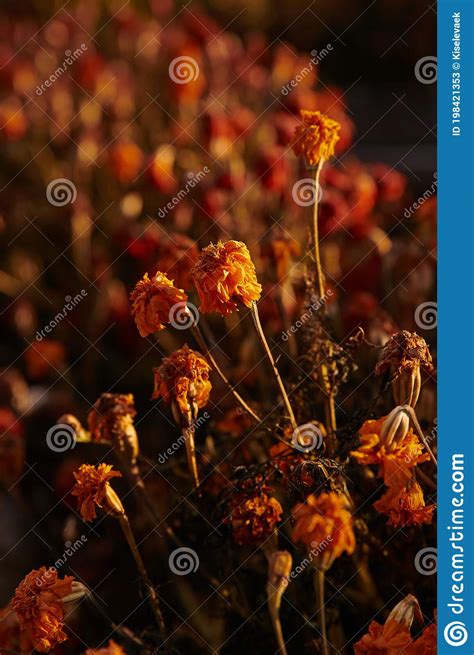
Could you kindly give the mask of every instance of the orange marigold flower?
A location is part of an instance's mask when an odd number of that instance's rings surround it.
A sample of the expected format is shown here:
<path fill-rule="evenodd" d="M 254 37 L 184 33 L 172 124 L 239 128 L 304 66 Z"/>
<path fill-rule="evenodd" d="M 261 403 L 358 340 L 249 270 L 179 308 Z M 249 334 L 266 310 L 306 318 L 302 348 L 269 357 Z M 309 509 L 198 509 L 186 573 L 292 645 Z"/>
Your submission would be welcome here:
<path fill-rule="evenodd" d="M 174 312 L 173 308 L 177 305 L 184 307 L 188 298 L 183 289 L 177 288 L 169 278 L 163 273 L 159 271 L 150 279 L 147 272 L 136 285 L 129 298 L 132 304 L 132 314 L 141 336 L 145 337 L 155 332 L 163 329 L 169 324 Z"/>
<path fill-rule="evenodd" d="M 361 640 L 354 645 L 354 651 L 355 655 L 400 655 L 400 653 L 409 653 L 408 647 L 413 643 L 409 630 L 394 620 L 388 620 L 383 626 L 374 621 L 370 624 L 368 634 L 364 635 Z"/>
<path fill-rule="evenodd" d="M 402 653 L 409 655 L 414 655 L 413 646 L 413 641 L 410 632 L 411 625 L 415 616 L 422 622 L 423 618 L 419 604 L 416 598 L 412 595 L 408 595 L 396 605 L 390 613 L 384 625 L 382 625 L 373 620 L 370 624 L 368 634 L 364 635 L 361 640 L 354 645 L 354 651 L 355 655 L 399 655 Z"/>
<path fill-rule="evenodd" d="M 238 493 L 232 496 L 229 505 L 229 513 L 223 523 L 231 524 L 234 540 L 238 545 L 255 544 L 262 541 L 273 533 L 278 522 L 280 521 L 283 510 L 279 502 L 276 498 L 270 496 L 265 492 L 250 495 L 246 494 Z"/>
<path fill-rule="evenodd" d="M 410 480 L 407 484 L 401 487 L 390 487 L 386 493 L 377 501 L 374 504 L 374 508 L 381 513 L 389 517 L 387 524 L 396 527 L 405 527 L 423 524 L 431 524 L 435 508 L 434 504 L 426 506 L 423 492 L 419 484 L 414 480 Z"/>
<path fill-rule="evenodd" d="M 436 655 L 437 651 L 437 635 L 436 612 L 435 610 L 435 621 L 426 627 L 419 638 L 415 641 L 408 654 L 409 655 Z"/>
<path fill-rule="evenodd" d="M 292 143 L 293 152 L 298 156 L 303 156 L 309 165 L 314 166 L 318 165 L 321 159 L 327 160 L 335 153 L 335 146 L 339 138 L 340 124 L 326 115 L 318 111 L 313 111 L 301 110 L 300 115 L 302 123 L 296 127 Z"/>
<path fill-rule="evenodd" d="M 109 640 L 109 642 L 107 646 L 103 648 L 95 649 L 88 649 L 84 655 L 126 655 L 125 650 L 120 646 L 113 640 Z"/>
<path fill-rule="evenodd" d="M 204 248 L 191 272 L 201 301 L 201 311 L 205 313 L 215 311 L 224 315 L 238 309 L 238 301 L 250 308 L 252 302 L 260 298 L 262 288 L 257 280 L 255 268 L 246 245 L 238 241 L 231 240 L 224 243 L 220 241 L 216 245 L 212 244 Z"/>
<path fill-rule="evenodd" d="M 399 486 L 411 478 L 410 469 L 421 463 L 430 459 L 429 453 L 425 452 L 416 434 L 410 428 L 402 440 L 390 446 L 391 450 L 384 445 L 381 439 L 381 432 L 386 416 L 379 419 L 366 421 L 359 430 L 361 441 L 359 448 L 350 454 L 361 464 L 369 465 L 374 464 L 378 465 L 378 476 L 383 478 L 386 484 L 390 486 Z"/>
<path fill-rule="evenodd" d="M 154 388 L 153 399 L 162 397 L 168 403 L 176 401 L 182 413 L 189 412 L 191 405 L 195 404 L 200 409 L 207 404 L 212 387 L 209 377 L 210 366 L 201 354 L 185 346 L 164 359 L 160 367 L 154 369 Z"/>
<path fill-rule="evenodd" d="M 133 422 L 136 413 L 133 394 L 125 394 L 103 393 L 88 414 L 88 425 L 91 435 L 91 440 L 97 442 L 108 442 L 113 444 L 119 452 L 125 454 L 131 462 L 137 459 L 139 447 L 137 434 Z"/>
<path fill-rule="evenodd" d="M 355 548 L 355 539 L 352 522 L 352 517 L 347 508 L 347 499 L 342 495 L 330 491 L 317 496 L 311 495 L 307 498 L 305 503 L 298 503 L 293 510 L 293 515 L 296 521 L 292 537 L 295 542 L 301 541 L 309 550 L 317 548 L 321 566 L 327 569 L 337 557 L 341 556 L 345 552 L 352 554 Z"/>
<path fill-rule="evenodd" d="M 78 505 L 82 518 L 87 522 L 94 520 L 97 516 L 96 511 L 96 506 L 105 508 L 115 514 L 123 514 L 124 510 L 121 502 L 117 495 L 108 482 L 115 477 L 121 477 L 121 473 L 113 470 L 112 465 L 102 463 L 97 466 L 86 464 L 81 465 L 78 471 L 74 473 L 76 483 L 71 493 L 78 498 Z"/>
<path fill-rule="evenodd" d="M 67 575 L 62 581 L 58 577 L 57 572 L 54 568 L 48 569 L 44 566 L 39 569 L 31 571 L 20 583 L 16 589 L 11 605 L 18 617 L 21 631 L 25 631 L 30 635 L 36 650 L 40 652 L 47 652 L 68 638 L 63 629 L 65 611 L 63 601 L 72 591 L 73 577 Z"/>

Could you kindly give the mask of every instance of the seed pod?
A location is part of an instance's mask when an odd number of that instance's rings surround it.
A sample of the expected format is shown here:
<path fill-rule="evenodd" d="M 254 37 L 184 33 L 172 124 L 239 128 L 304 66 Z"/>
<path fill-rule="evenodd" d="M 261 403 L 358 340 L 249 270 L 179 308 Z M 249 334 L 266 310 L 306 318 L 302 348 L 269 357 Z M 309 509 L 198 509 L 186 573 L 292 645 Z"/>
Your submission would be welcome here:
<path fill-rule="evenodd" d="M 423 615 L 418 601 L 415 596 L 409 594 L 393 608 L 388 617 L 386 622 L 393 620 L 404 626 L 409 630 L 415 617 L 420 623 L 424 623 Z"/>
<path fill-rule="evenodd" d="M 421 374 L 419 365 L 416 365 L 411 368 L 404 369 L 392 382 L 392 389 L 394 400 L 397 405 L 407 404 L 414 408 L 419 397 L 421 386 Z"/>

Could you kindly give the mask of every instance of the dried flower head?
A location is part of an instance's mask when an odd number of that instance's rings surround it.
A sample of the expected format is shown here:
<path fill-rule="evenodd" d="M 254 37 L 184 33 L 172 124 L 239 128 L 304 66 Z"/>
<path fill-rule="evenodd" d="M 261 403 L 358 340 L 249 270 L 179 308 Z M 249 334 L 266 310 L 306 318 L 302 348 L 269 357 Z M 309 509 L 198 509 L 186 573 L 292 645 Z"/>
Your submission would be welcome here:
<path fill-rule="evenodd" d="M 207 404 L 212 386 L 209 377 L 210 366 L 201 354 L 185 345 L 168 357 L 163 359 L 161 366 L 153 369 L 154 373 L 154 388 L 153 399 L 162 397 L 168 403 L 176 402 L 181 412 L 185 414 L 189 412 L 193 405 L 198 408 L 202 408 Z"/>
<path fill-rule="evenodd" d="M 424 449 L 418 437 L 410 427 L 403 438 L 398 441 L 393 442 L 387 446 L 382 437 L 383 430 L 387 417 L 383 417 L 376 420 L 365 421 L 359 431 L 360 435 L 360 445 L 358 449 L 350 454 L 361 464 L 370 465 L 374 464 L 378 465 L 378 476 L 383 478 L 387 486 L 399 486 L 406 483 L 411 477 L 410 469 L 421 463 L 430 460 L 430 455 Z"/>
<path fill-rule="evenodd" d="M 277 499 L 270 496 L 265 491 L 251 494 L 239 493 L 233 495 L 230 500 L 228 508 L 228 515 L 223 522 L 231 525 L 234 541 L 239 545 L 257 544 L 272 535 L 278 522 L 280 521 L 283 510 Z"/>
<path fill-rule="evenodd" d="M 126 655 L 125 650 L 114 641 L 110 639 L 107 646 L 103 648 L 95 649 L 87 649 L 85 655 Z"/>
<path fill-rule="evenodd" d="M 78 471 L 74 473 L 76 483 L 71 493 L 78 498 L 78 507 L 82 517 L 86 522 L 93 521 L 96 517 L 96 506 L 103 507 L 112 513 L 118 515 L 124 515 L 124 509 L 120 500 L 108 482 L 115 477 L 121 477 L 121 473 L 113 470 L 113 466 L 102 463 L 97 466 L 86 464 L 81 465 Z"/>
<path fill-rule="evenodd" d="M 423 524 L 431 524 L 435 508 L 434 504 L 426 506 L 423 492 L 419 484 L 414 479 L 410 479 L 403 487 L 390 487 L 386 493 L 377 501 L 374 504 L 374 508 L 381 513 L 389 517 L 387 524 L 396 527 L 405 527 Z"/>
<path fill-rule="evenodd" d="M 40 652 L 47 652 L 68 638 L 64 630 L 64 619 L 65 613 L 64 600 L 72 591 L 73 576 L 66 576 L 63 580 L 59 579 L 55 569 L 48 569 L 44 566 L 39 569 L 31 571 L 20 583 L 16 589 L 11 605 L 18 617 L 21 631 L 25 631 L 30 635 L 36 650 Z"/>
<path fill-rule="evenodd" d="M 431 355 L 427 343 L 423 338 L 416 334 L 404 330 L 395 334 L 389 339 L 384 348 L 380 360 L 376 366 L 375 371 L 376 375 L 380 375 L 391 368 L 396 376 L 400 375 L 405 370 L 410 370 L 417 367 L 422 367 L 429 373 L 434 372 Z"/>
<path fill-rule="evenodd" d="M 317 560 L 322 568 L 326 569 L 330 567 L 334 560 L 345 552 L 352 554 L 355 548 L 355 538 L 352 523 L 352 517 L 347 508 L 347 499 L 342 495 L 330 491 L 317 496 L 311 495 L 307 498 L 305 503 L 298 503 L 293 510 L 293 515 L 296 521 L 292 537 L 295 542 L 301 542 L 307 547 L 309 551 L 317 549 L 318 555 Z"/>
<path fill-rule="evenodd" d="M 91 440 L 95 442 L 105 442 L 112 443 L 117 450 L 131 461 L 135 461 L 138 455 L 139 447 L 137 434 L 133 422 L 136 413 L 133 394 L 125 394 L 103 393 L 88 414 L 88 425 L 91 435 Z"/>
<path fill-rule="evenodd" d="M 129 298 L 132 304 L 132 314 L 141 336 L 145 337 L 155 332 L 163 329 L 169 324 L 172 317 L 171 311 L 175 305 L 184 306 L 187 301 L 187 296 L 184 290 L 177 288 L 169 278 L 163 273 L 159 271 L 150 279 L 147 272 L 136 285 Z"/>
<path fill-rule="evenodd" d="M 260 298 L 262 288 L 257 280 L 255 268 L 246 245 L 238 241 L 231 240 L 224 243 L 220 241 L 216 245 L 212 244 L 204 248 L 191 272 L 201 301 L 201 311 L 205 313 L 215 311 L 224 315 L 238 309 L 238 301 L 250 308 L 252 302 Z"/>
<path fill-rule="evenodd" d="M 339 139 L 340 124 L 326 115 L 318 111 L 313 111 L 301 110 L 300 114 L 301 124 L 296 127 L 292 143 L 294 153 L 298 156 L 303 156 L 309 165 L 314 166 L 318 165 L 321 160 L 327 160 L 334 155 L 336 143 Z"/>

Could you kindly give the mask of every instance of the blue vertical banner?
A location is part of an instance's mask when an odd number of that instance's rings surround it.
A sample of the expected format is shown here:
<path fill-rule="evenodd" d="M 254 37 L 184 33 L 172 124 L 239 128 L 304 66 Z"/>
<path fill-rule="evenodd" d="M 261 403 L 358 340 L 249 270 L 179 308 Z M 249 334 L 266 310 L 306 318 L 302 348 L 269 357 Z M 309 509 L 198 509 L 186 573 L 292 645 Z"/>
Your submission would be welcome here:
<path fill-rule="evenodd" d="M 473 383 L 474 361 L 473 351 L 474 335 L 474 132 L 473 128 L 474 116 L 473 88 L 474 80 L 474 0 L 439 0 L 438 5 L 438 210 L 439 263 L 438 326 L 439 351 L 438 366 L 438 442 L 439 464 L 438 495 L 438 655 L 474 655 L 474 387 Z"/>

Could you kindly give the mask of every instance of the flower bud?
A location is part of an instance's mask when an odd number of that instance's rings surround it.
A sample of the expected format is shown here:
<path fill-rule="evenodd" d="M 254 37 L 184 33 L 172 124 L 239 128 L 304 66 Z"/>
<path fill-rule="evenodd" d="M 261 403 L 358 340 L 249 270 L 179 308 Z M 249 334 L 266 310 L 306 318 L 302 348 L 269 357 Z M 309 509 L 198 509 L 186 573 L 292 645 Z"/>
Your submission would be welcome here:
<path fill-rule="evenodd" d="M 390 451 L 398 445 L 406 435 L 410 427 L 410 416 L 405 406 L 402 405 L 397 407 L 388 414 L 381 428 L 380 437 L 382 444 Z"/>

